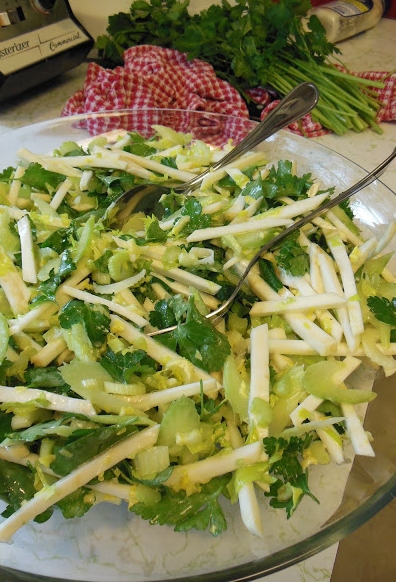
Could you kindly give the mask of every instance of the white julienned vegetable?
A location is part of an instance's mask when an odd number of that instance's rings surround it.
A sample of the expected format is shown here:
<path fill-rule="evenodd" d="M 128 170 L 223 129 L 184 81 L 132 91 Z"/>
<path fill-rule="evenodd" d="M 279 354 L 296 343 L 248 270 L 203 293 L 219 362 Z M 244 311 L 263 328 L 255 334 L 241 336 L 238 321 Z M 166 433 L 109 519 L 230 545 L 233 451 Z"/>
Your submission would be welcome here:
<path fill-rule="evenodd" d="M 125 458 L 132 458 L 139 452 L 155 444 L 160 426 L 156 425 L 145 429 L 113 446 L 111 450 L 103 452 L 84 464 L 73 472 L 57 481 L 47 489 L 45 487 L 37 492 L 35 496 L 27 502 L 6 521 L 0 524 L 0 542 L 8 541 L 20 527 L 50 507 L 58 501 L 93 479 Z"/>
<path fill-rule="evenodd" d="M 225 168 L 207 174 L 200 189 L 176 200 L 181 206 L 156 223 L 134 215 L 122 232 L 113 230 L 94 214 L 101 207 L 94 191 L 97 170 L 117 179 L 119 174 L 133 174 L 136 181 L 189 180 L 222 154 L 200 142 L 190 147 L 188 137 L 158 126 L 158 152 L 143 156 L 122 149 L 131 145 L 132 136 L 121 132 L 87 142 L 85 155 L 74 155 L 78 144 L 55 155 L 33 153 L 23 147 L 19 153 L 21 160 L 10 179 L 5 210 L 15 229 L 0 242 L 0 277 L 2 314 L 0 346 L 9 385 L 0 386 L 1 410 L 12 415 L 11 431 L 0 445 L 0 460 L 35 468 L 54 479 L 0 524 L 0 541 L 8 540 L 23 524 L 85 485 L 109 497 L 139 503 L 134 484 L 121 483 L 116 469 L 111 480 L 89 483 L 125 459 L 134 477 L 150 478 L 156 475 L 138 475 L 152 465 L 164 469 L 163 486 L 192 496 L 213 479 L 233 474 L 230 490 L 239 503 L 243 523 L 253 535 L 262 536 L 265 532 L 257 490 L 270 491 L 272 459 L 264 447 L 268 437 L 287 439 L 308 435 L 324 447 L 334 464 L 345 462 L 345 442 L 349 440 L 356 454 L 373 456 L 376 451 L 363 427 L 362 411 L 371 397 L 353 386 L 353 373 L 367 357 L 387 375 L 395 373 L 396 342 L 391 342 L 390 325 L 374 320 L 365 300 L 370 290 L 370 271 L 362 286 L 358 272 L 375 260 L 376 293 L 380 297 L 381 281 L 393 286 L 396 281 L 383 255 L 396 233 L 396 222 L 392 221 L 381 236 L 364 240 L 340 208 L 332 210 L 305 227 L 297 238 L 298 245 L 287 259 L 297 260 L 297 274 L 280 260 L 287 243 L 264 257 L 277 280 L 276 284 L 255 264 L 241 292 L 242 301 L 214 328 L 198 318 L 221 304 L 224 283 L 234 285 L 261 243 L 323 203 L 328 195 L 313 181 L 300 199 L 291 192 L 268 201 L 258 185 L 271 177 L 263 152 L 251 152 Z M 60 440 L 78 430 L 106 428 L 122 431 L 122 422 L 141 422 L 138 432 L 78 466 L 64 478 L 50 468 Z M 145 333 L 155 330 L 155 316 L 174 300 L 173 315 L 182 317 L 188 303 L 177 303 L 180 297 L 193 298 L 197 313 L 179 327 L 175 342 L 165 345 Z M 60 178 L 27 194 L 24 179 L 32 162 Z M 313 354 L 328 370 L 313 388 L 308 377 Z M 287 482 L 282 490 L 294 510 L 303 492 L 296 486 Z M 137 485 L 155 507 L 162 494 L 144 483 Z M 77 224 L 63 211 L 66 205 L 82 216 Z M 52 384 L 67 383 L 68 394 L 51 391 Z M 322 411 L 330 401 L 337 409 L 330 417 Z M 35 437 L 40 443 L 40 455 L 29 449 Z M 297 176 L 297 166 L 291 163 L 290 176 Z M 225 359 L 223 340 L 231 350 Z M 328 247 L 317 244 L 322 234 Z M 176 164 L 160 163 L 171 157 Z"/>

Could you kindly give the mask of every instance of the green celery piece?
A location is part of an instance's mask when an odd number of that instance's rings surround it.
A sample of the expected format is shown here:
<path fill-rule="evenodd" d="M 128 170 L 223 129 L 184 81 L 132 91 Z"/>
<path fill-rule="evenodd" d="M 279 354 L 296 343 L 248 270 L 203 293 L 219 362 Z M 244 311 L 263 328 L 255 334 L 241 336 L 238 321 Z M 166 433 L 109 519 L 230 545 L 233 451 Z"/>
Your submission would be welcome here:
<path fill-rule="evenodd" d="M 15 229 L 13 227 L 13 221 L 11 221 L 7 209 L 0 209 L 0 221 L 1 243 L 5 251 L 12 255 L 16 253 L 20 250 L 20 241 Z"/>
<path fill-rule="evenodd" d="M 343 403 L 358 404 L 372 401 L 376 397 L 376 393 L 368 390 L 354 389 L 349 389 L 336 385 L 332 380 L 332 375 L 343 366 L 342 362 L 328 360 L 312 364 L 306 369 L 303 380 L 303 385 L 307 392 L 323 399 L 336 403 Z"/>
<path fill-rule="evenodd" d="M 199 429 L 200 425 L 200 417 L 196 409 L 195 403 L 192 399 L 182 396 L 182 397 L 172 402 L 162 418 L 157 444 L 158 445 L 166 445 L 170 447 L 176 444 L 176 438 L 177 434 L 187 434 L 195 429 Z"/>
<path fill-rule="evenodd" d="M 9 327 L 7 318 L 0 312 L 0 366 L 4 360 L 6 356 L 10 334 L 9 333 Z"/>
<path fill-rule="evenodd" d="M 233 410 L 234 414 L 238 414 L 241 420 L 246 422 L 248 419 L 248 392 L 249 388 L 240 375 L 237 368 L 234 355 L 230 354 L 225 361 L 223 369 L 223 382 L 225 394 L 225 398 L 229 401 Z"/>

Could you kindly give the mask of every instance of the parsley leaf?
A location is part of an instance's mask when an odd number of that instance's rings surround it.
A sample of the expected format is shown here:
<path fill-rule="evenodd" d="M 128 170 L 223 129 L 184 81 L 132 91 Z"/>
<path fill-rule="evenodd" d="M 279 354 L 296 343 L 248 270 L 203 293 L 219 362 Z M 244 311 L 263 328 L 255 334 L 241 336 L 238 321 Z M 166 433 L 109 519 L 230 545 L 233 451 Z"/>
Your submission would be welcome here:
<path fill-rule="evenodd" d="M 167 239 L 167 233 L 160 228 L 158 219 L 154 215 L 144 219 L 145 227 L 146 241 L 157 242 L 165 242 Z"/>
<path fill-rule="evenodd" d="M 34 485 L 35 479 L 35 474 L 30 468 L 19 465 L 0 459 L 0 498 L 9 504 L 1 515 L 4 517 L 8 517 L 21 507 L 22 502 L 30 499 L 36 494 L 36 489 Z M 34 521 L 42 523 L 50 518 L 53 512 L 53 508 L 50 508 L 35 518 Z"/>
<path fill-rule="evenodd" d="M 194 198 L 190 198 L 184 205 L 181 210 L 182 216 L 189 216 L 190 219 L 186 226 L 182 229 L 183 235 L 188 235 L 198 229 L 210 227 L 211 223 L 211 218 L 209 214 L 202 214 L 202 206 L 200 202 Z"/>
<path fill-rule="evenodd" d="M 315 501 L 319 503 L 315 496 L 310 492 L 308 485 L 308 476 L 306 470 L 303 469 L 299 460 L 303 452 L 309 445 L 313 437 L 309 434 L 302 438 L 293 436 L 288 440 L 282 438 L 268 437 L 263 440 L 265 452 L 269 455 L 270 470 L 270 474 L 274 479 L 269 491 L 264 494 L 270 498 L 270 505 L 275 508 L 283 508 L 286 510 L 287 518 L 291 517 L 304 495 L 307 495 Z"/>
<path fill-rule="evenodd" d="M 32 388 L 42 388 L 58 394 L 67 394 L 70 390 L 70 386 L 66 384 L 57 368 L 53 366 L 48 366 L 44 368 L 37 368 L 33 367 L 26 370 L 24 376 L 27 387 Z"/>
<path fill-rule="evenodd" d="M 396 326 L 396 297 L 393 297 L 391 301 L 385 297 L 371 296 L 367 298 L 367 304 L 370 310 L 375 316 L 379 321 L 386 323 L 390 325 Z"/>
<path fill-rule="evenodd" d="M 312 112 L 313 119 L 340 135 L 351 129 L 359 132 L 369 126 L 380 132 L 375 116 L 380 107 L 379 99 L 367 94 L 363 83 L 339 71 L 334 77 L 334 65 L 328 57 L 340 53 L 340 49 L 327 40 L 325 29 L 317 17 L 307 15 L 312 3 L 308 0 L 242 0 L 232 3 L 225 0 L 193 15 L 188 12 L 189 0 L 135 0 L 127 13 L 119 13 L 109 17 L 108 34 L 98 37 L 96 44 L 105 67 L 112 67 L 123 64 L 123 52 L 132 46 L 145 44 L 171 48 L 187 54 L 189 60 L 198 58 L 211 64 L 219 78 L 224 79 L 236 88 L 246 100 L 248 108 L 253 99 L 248 95 L 248 90 L 254 87 L 270 87 L 281 97 L 302 81 L 310 81 L 316 84 L 323 99 Z M 356 97 L 352 104 L 348 98 L 352 94 Z M 327 107 L 326 102 L 332 102 L 333 108 Z M 344 115 L 344 111 L 350 111 L 351 115 Z"/>
<path fill-rule="evenodd" d="M 132 419 L 127 421 L 109 426 L 102 426 L 93 429 L 79 430 L 74 431 L 63 445 L 58 445 L 54 448 L 53 453 L 55 457 L 51 465 L 51 469 L 56 473 L 63 476 L 70 473 L 82 464 L 98 454 L 108 449 L 115 444 L 125 439 L 138 430 L 134 423 L 136 419 Z"/>
<path fill-rule="evenodd" d="M 219 501 L 220 496 L 225 493 L 230 476 L 226 475 L 214 479 L 203 485 L 200 492 L 188 495 L 182 490 L 178 492 L 165 488 L 160 501 L 152 506 L 140 502 L 131 506 L 130 511 L 155 524 L 174 526 L 175 532 L 186 531 L 193 529 L 204 531 L 208 529 L 213 536 L 217 536 L 227 529 L 225 517 Z"/>
<path fill-rule="evenodd" d="M 259 259 L 259 268 L 260 274 L 264 281 L 270 285 L 273 290 L 278 291 L 284 287 L 282 283 L 277 276 L 275 272 L 274 266 L 272 262 L 266 259 Z"/>
<path fill-rule="evenodd" d="M 309 256 L 301 246 L 297 240 L 299 236 L 299 232 L 296 232 L 286 238 L 282 243 L 282 244 L 274 254 L 277 265 L 294 276 L 303 276 L 309 269 Z"/>
<path fill-rule="evenodd" d="M 32 301 L 32 305 L 36 305 L 48 301 L 56 301 L 55 295 L 58 287 L 64 279 L 68 277 L 72 271 L 76 269 L 76 266 L 71 255 L 71 249 L 69 247 L 61 253 L 61 261 L 57 273 L 39 285 L 37 290 L 38 292 L 36 296 Z"/>
<path fill-rule="evenodd" d="M 39 191 L 47 191 L 55 189 L 65 180 L 65 176 L 61 174 L 44 169 L 39 163 L 31 163 L 26 169 L 20 180 L 23 184 L 27 185 Z"/>
<path fill-rule="evenodd" d="M 110 329 L 110 318 L 106 307 L 87 304 L 79 300 L 73 299 L 63 306 L 59 313 L 59 323 L 62 328 L 69 329 L 75 324 L 79 323 L 83 323 L 87 334 L 93 345 L 98 347 L 103 344 Z"/>
<path fill-rule="evenodd" d="M 177 324 L 177 329 L 160 336 L 159 340 L 176 350 L 179 354 L 188 359 L 195 365 L 209 372 L 220 370 L 231 350 L 229 342 L 225 335 L 221 334 L 205 316 L 201 315 L 195 305 L 192 295 L 187 303 L 180 300 L 176 301 L 169 300 L 167 304 L 163 301 L 156 305 L 154 313 L 150 313 L 150 323 L 162 328 Z M 183 318 L 185 313 L 185 321 Z"/>
<path fill-rule="evenodd" d="M 112 350 L 108 349 L 100 359 L 99 362 L 104 369 L 109 373 L 116 382 L 129 383 L 134 374 L 153 374 L 156 370 L 156 362 L 143 350 L 139 349 L 132 352 L 113 352 Z"/>
<path fill-rule="evenodd" d="M 41 248 L 50 248 L 59 254 L 67 248 L 70 242 L 70 238 L 72 235 L 72 228 L 60 228 L 47 237 L 45 240 L 38 245 Z"/>

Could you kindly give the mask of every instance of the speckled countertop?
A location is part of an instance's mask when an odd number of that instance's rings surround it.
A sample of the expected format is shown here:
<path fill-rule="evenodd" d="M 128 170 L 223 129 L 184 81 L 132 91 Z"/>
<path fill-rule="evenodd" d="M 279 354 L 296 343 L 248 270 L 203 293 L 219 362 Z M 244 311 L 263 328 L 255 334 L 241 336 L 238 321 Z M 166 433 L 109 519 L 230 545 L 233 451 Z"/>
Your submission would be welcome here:
<path fill-rule="evenodd" d="M 60 116 L 63 107 L 67 99 L 83 85 L 88 64 L 84 63 L 60 77 L 8 102 L 0 103 L 0 134 L 26 125 Z M 391 71 L 396 69 L 396 20 L 384 18 L 376 27 L 349 40 L 338 43 L 342 53 L 342 61 L 353 71 L 373 70 L 380 71 Z M 349 133 L 341 137 L 334 135 L 328 135 L 315 140 L 337 151 L 368 170 L 372 169 L 386 157 L 396 145 L 396 121 L 381 124 L 384 133 L 380 135 L 368 130 L 362 134 Z M 330 581 L 338 546 L 337 544 L 317 555 L 288 569 L 265 578 L 265 582 L 305 582 Z M 382 179 L 389 187 L 396 191 L 396 164 L 393 164 L 384 175 Z M 336 580 L 353 580 L 348 576 L 343 578 L 342 574 Z M 390 580 L 391 578 L 376 577 L 376 580 Z"/>

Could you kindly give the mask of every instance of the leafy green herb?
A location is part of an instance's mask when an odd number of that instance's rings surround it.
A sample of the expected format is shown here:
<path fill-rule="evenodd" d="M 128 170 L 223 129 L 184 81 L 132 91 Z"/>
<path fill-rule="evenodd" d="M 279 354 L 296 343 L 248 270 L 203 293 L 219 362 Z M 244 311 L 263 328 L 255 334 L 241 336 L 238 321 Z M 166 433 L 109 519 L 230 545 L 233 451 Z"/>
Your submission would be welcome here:
<path fill-rule="evenodd" d="M 12 178 L 13 174 L 15 170 L 13 167 L 8 167 L 0 172 L 0 182 L 4 182 L 8 183 Z"/>
<path fill-rule="evenodd" d="M 34 472 L 30 469 L 26 467 L 0 459 L 0 498 L 8 504 L 7 508 L 0 514 L 4 517 L 8 517 L 21 507 L 22 502 L 30 499 L 35 495 L 36 491 L 34 484 Z M 51 516 L 53 512 L 52 507 L 36 517 L 34 521 L 41 523 L 47 521 Z"/>
<path fill-rule="evenodd" d="M 146 241 L 151 242 L 165 242 L 167 239 L 167 235 L 165 231 L 160 228 L 158 218 L 154 216 L 145 218 L 145 225 Z"/>
<path fill-rule="evenodd" d="M 49 431 L 55 431 L 59 427 L 65 422 L 63 418 L 56 420 L 51 420 L 41 423 L 35 424 L 31 426 L 26 429 L 15 432 L 10 431 L 7 435 L 7 439 L 10 439 L 10 441 L 30 443 L 47 436 Z"/>
<path fill-rule="evenodd" d="M 43 302 L 50 301 L 56 302 L 55 294 L 57 289 L 63 280 L 69 276 L 72 271 L 76 269 L 76 266 L 72 258 L 71 249 L 67 248 L 61 253 L 61 261 L 57 273 L 53 274 L 50 278 L 39 285 L 37 291 L 38 291 L 37 296 L 32 299 L 32 304 L 37 305 Z"/>
<path fill-rule="evenodd" d="M 293 173 L 293 165 L 291 161 L 285 160 L 280 160 L 276 167 L 272 166 L 267 177 L 263 182 L 263 187 L 267 187 L 265 194 L 267 198 L 289 197 L 293 199 L 301 199 L 307 197 L 307 193 L 312 184 L 312 178 L 311 174 L 306 174 L 299 176 Z"/>
<path fill-rule="evenodd" d="M 116 382 L 129 383 L 133 375 L 138 374 L 153 374 L 156 370 L 156 363 L 145 351 L 140 349 L 132 352 L 118 352 L 116 353 L 109 349 L 108 349 L 100 359 L 99 362 L 112 377 Z"/>
<path fill-rule="evenodd" d="M 109 259 L 113 256 L 113 252 L 109 249 L 106 249 L 104 253 L 97 259 L 94 262 L 95 267 L 99 272 L 108 273 L 108 265 Z"/>
<path fill-rule="evenodd" d="M 186 226 L 182 230 L 183 234 L 186 235 L 190 234 L 196 230 L 204 228 L 210 227 L 211 223 L 211 218 L 209 214 L 202 214 L 202 205 L 197 199 L 191 198 L 184 205 L 181 210 L 182 216 L 189 216 L 190 219 Z"/>
<path fill-rule="evenodd" d="M 261 277 L 270 285 L 273 290 L 278 291 L 284 287 L 282 283 L 277 276 L 275 272 L 274 266 L 272 262 L 266 259 L 259 259 L 259 269 Z"/>
<path fill-rule="evenodd" d="M 67 248 L 70 242 L 70 238 L 72 235 L 72 228 L 60 228 L 54 232 L 43 241 L 39 245 L 40 248 L 50 248 L 59 254 Z"/>
<path fill-rule="evenodd" d="M 27 185 L 36 190 L 43 191 L 47 191 L 50 189 L 56 189 L 65 179 L 64 175 L 46 170 L 38 163 L 31 163 L 26 169 L 23 175 L 20 179 L 22 183 Z"/>
<path fill-rule="evenodd" d="M 297 239 L 299 236 L 299 232 L 295 232 L 286 239 L 274 254 L 277 265 L 284 270 L 294 276 L 301 276 L 308 272 L 310 263 L 309 260 L 309 256 L 301 246 Z"/>
<path fill-rule="evenodd" d="M 263 440 L 265 451 L 269 455 L 270 471 L 270 475 L 274 477 L 275 481 L 271 484 L 269 492 L 264 494 L 270 498 L 270 506 L 277 508 L 284 508 L 289 519 L 305 494 L 310 497 L 319 504 L 319 502 L 309 489 L 307 472 L 303 469 L 299 459 L 300 459 L 303 452 L 309 445 L 312 439 L 311 435 L 307 434 L 305 438 L 293 437 L 288 440 L 282 438 L 268 437 Z"/>
<path fill-rule="evenodd" d="M 4 411 L 0 411 L 0 442 L 11 432 L 12 432 L 11 422 L 12 418 L 12 414 L 8 413 Z"/>
<path fill-rule="evenodd" d="M 371 296 L 367 298 L 367 304 L 370 310 L 375 316 L 379 321 L 386 323 L 393 326 L 396 326 L 396 297 L 393 297 L 391 301 L 385 297 Z"/>
<path fill-rule="evenodd" d="M 176 349 L 180 354 L 199 367 L 209 372 L 220 370 L 231 349 L 226 336 L 217 331 L 210 321 L 199 312 L 195 305 L 192 295 L 187 303 L 182 303 L 169 300 L 168 305 L 161 301 L 159 308 L 155 307 L 155 315 L 150 314 L 150 322 L 161 328 L 169 327 L 170 321 L 172 325 L 178 324 L 176 330 L 160 336 L 160 340 Z M 186 318 L 182 319 L 185 313 Z"/>
<path fill-rule="evenodd" d="M 219 5 L 212 5 L 198 14 L 190 15 L 188 11 L 189 1 L 165 0 L 135 0 L 131 5 L 129 13 L 120 12 L 109 17 L 108 34 L 100 36 L 96 42 L 105 67 L 123 65 L 122 53 L 131 46 L 146 44 L 156 45 L 175 49 L 187 54 L 189 59 L 199 58 L 210 63 L 218 76 L 238 89 L 249 105 L 250 99 L 246 91 L 258 86 L 273 87 L 281 97 L 302 81 L 313 81 L 318 87 L 321 98 L 312 115 L 313 119 L 338 134 L 342 134 L 349 130 L 360 131 L 368 127 L 382 133 L 376 121 L 376 113 L 380 107 L 379 98 L 371 91 L 366 91 L 367 86 L 384 87 L 383 83 L 364 80 L 342 71 L 330 61 L 329 57 L 340 54 L 340 49 L 328 42 L 325 30 L 316 15 L 306 18 L 311 5 L 310 0 L 238 0 L 232 5 L 225 0 Z M 304 28 L 303 19 L 308 23 Z"/>
<path fill-rule="evenodd" d="M 109 426 L 85 430 L 75 431 L 62 447 L 58 445 L 54 448 L 55 458 L 51 464 L 51 469 L 58 475 L 66 475 L 70 473 L 85 462 L 108 449 L 112 446 L 128 437 L 138 430 L 133 419 L 120 424 L 116 424 Z"/>
<path fill-rule="evenodd" d="M 102 306 L 91 305 L 79 300 L 72 299 L 59 311 L 59 323 L 62 328 L 69 329 L 74 325 L 78 323 L 83 323 L 88 336 L 94 346 L 98 347 L 102 345 L 110 328 L 110 318 L 108 314 L 108 309 Z"/>
<path fill-rule="evenodd" d="M 53 366 L 48 366 L 44 368 L 28 368 L 25 373 L 25 381 L 27 386 L 31 388 L 40 388 L 61 394 L 67 394 L 70 390 L 70 386 L 66 384 L 57 368 Z"/>
<path fill-rule="evenodd" d="M 202 487 L 200 492 L 188 495 L 182 490 L 176 493 L 170 489 L 166 488 L 160 501 L 152 506 L 141 503 L 137 503 L 130 508 L 131 511 L 154 524 L 174 526 L 175 532 L 186 531 L 193 529 L 204 531 L 208 529 L 213 536 L 217 536 L 227 529 L 226 521 L 219 500 L 220 496 L 226 493 L 226 487 L 230 478 L 229 474 L 221 477 L 213 479 Z"/>
<path fill-rule="evenodd" d="M 78 517 L 82 517 L 93 505 L 93 501 L 86 501 L 92 499 L 89 495 L 90 491 L 88 488 L 80 487 L 72 493 L 68 495 L 59 501 L 55 504 L 60 508 L 63 516 L 67 519 Z"/>

